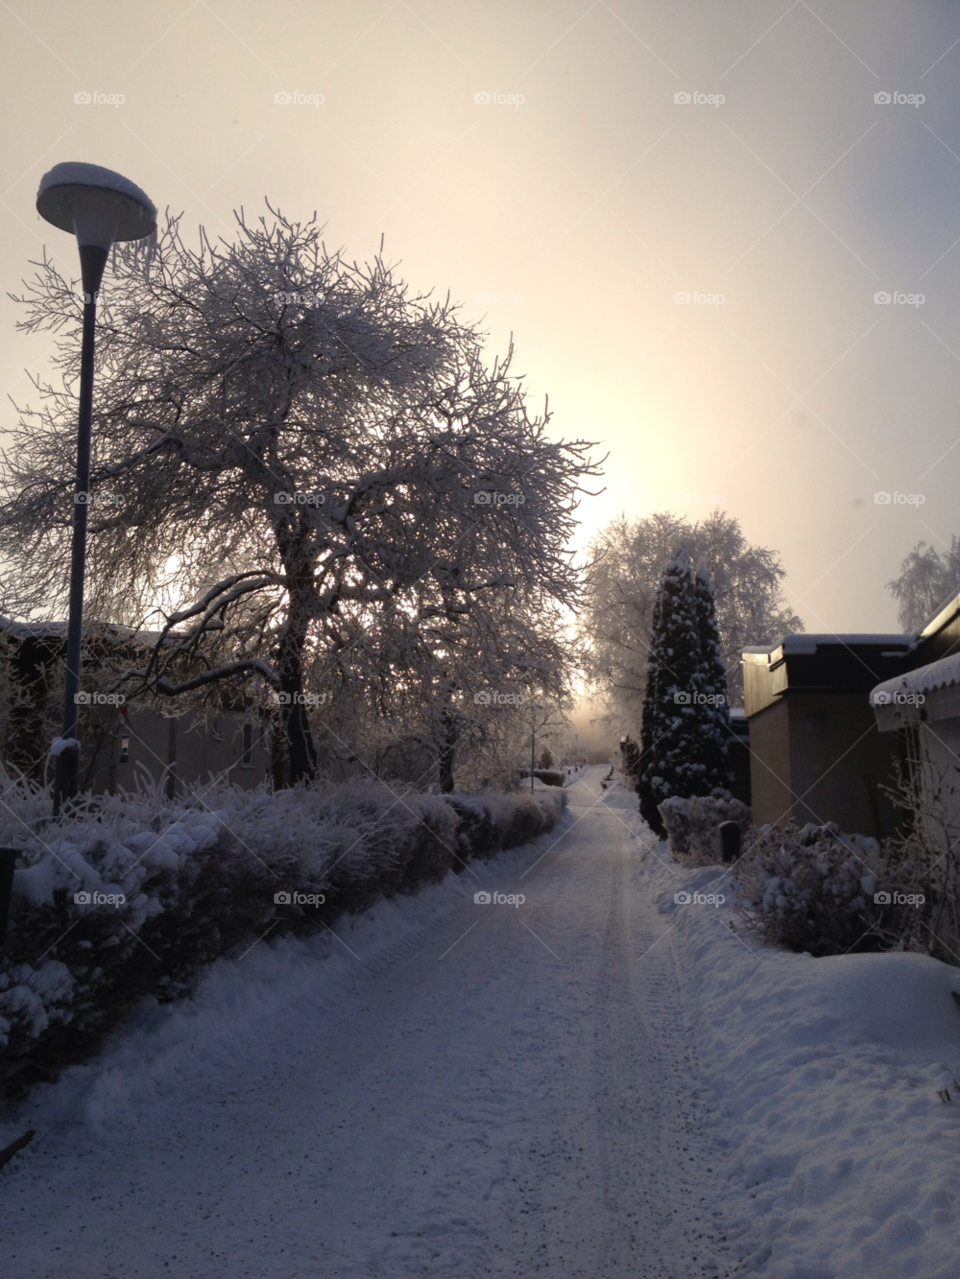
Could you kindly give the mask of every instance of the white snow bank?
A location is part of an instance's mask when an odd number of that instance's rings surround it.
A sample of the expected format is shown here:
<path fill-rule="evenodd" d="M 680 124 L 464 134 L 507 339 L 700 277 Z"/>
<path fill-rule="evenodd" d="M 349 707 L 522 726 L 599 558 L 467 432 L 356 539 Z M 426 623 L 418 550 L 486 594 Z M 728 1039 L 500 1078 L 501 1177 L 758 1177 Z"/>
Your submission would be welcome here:
<path fill-rule="evenodd" d="M 732 893 L 722 868 L 689 870 L 670 863 L 665 844 L 642 868 L 671 929 L 671 942 L 699 1012 L 700 1060 L 721 1110 L 724 1139 L 733 1157 L 731 1202 L 749 1195 L 755 1219 L 738 1224 L 745 1240 L 753 1236 L 752 1272 L 776 1279 L 951 1279 L 960 1274 L 960 1089 L 951 1105 L 938 1096 L 960 1070 L 960 1012 L 950 992 L 960 992 L 960 970 L 913 953 L 860 954 L 818 959 L 765 947 L 747 932 L 731 933 Z M 673 901 L 678 890 L 702 896 L 686 905 Z M 723 895 L 727 901 L 717 906 L 705 900 Z"/>
<path fill-rule="evenodd" d="M 917 1062 L 933 1059 L 960 1063 L 960 1010 L 951 994 L 960 991 L 960 971 L 923 954 L 892 952 L 828 957 L 817 960 L 814 971 L 822 986 L 825 1005 L 831 1007 L 849 1031 L 874 1044 Z"/>

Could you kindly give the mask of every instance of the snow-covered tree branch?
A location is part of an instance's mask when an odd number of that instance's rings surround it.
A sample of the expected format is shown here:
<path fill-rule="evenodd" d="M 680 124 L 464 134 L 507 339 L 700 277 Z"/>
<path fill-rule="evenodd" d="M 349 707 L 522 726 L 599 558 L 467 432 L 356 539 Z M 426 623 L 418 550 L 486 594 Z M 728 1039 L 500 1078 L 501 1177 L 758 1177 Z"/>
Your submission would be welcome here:
<path fill-rule="evenodd" d="M 185 246 L 175 217 L 169 219 L 152 258 L 133 247 L 118 247 L 100 301 L 87 615 L 158 633 L 151 662 L 137 673 L 153 693 L 169 696 L 253 675 L 281 694 L 291 781 L 315 776 L 318 756 L 301 694 L 307 678 L 371 678 L 370 664 L 350 657 L 376 623 L 379 678 L 435 687 L 448 704 L 463 687 L 535 668 L 557 684 L 557 616 L 577 599 L 578 577 L 567 550 L 582 478 L 598 473 L 585 441 L 561 442 L 548 436 L 548 413 L 532 417 L 509 352 L 486 364 L 480 332 L 461 322 L 455 303 L 413 294 L 381 257 L 361 266 L 325 249 L 316 223 L 294 223 L 272 210 L 255 224 L 238 215 L 236 241 Z M 4 464 L 0 551 L 12 566 L 13 603 L 20 615 L 62 611 L 65 597 L 79 352 L 79 302 L 74 285 L 44 260 L 25 297 L 24 331 L 54 330 L 63 388 L 37 382 L 42 407 L 26 409 Z"/>

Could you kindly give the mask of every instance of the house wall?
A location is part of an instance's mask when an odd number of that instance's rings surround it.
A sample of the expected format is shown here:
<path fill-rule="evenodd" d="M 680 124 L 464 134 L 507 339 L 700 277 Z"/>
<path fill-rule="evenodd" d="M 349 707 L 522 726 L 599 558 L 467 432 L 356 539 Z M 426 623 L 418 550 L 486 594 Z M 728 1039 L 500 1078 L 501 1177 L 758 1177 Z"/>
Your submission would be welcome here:
<path fill-rule="evenodd" d="M 866 695 L 859 693 L 792 693 L 751 716 L 751 772 L 753 821 L 757 824 L 781 823 L 791 816 L 800 824 L 835 821 L 843 831 L 887 838 L 894 834 L 901 815 L 880 787 L 892 783 L 900 748 L 895 736 L 880 734 Z"/>
<path fill-rule="evenodd" d="M 269 777 L 271 762 L 270 737 L 260 719 L 237 712 L 225 712 L 218 717 L 219 733 L 215 724 L 190 727 L 188 718 L 166 717 L 153 709 L 98 709 L 80 724 L 83 753 L 81 764 L 81 787 L 96 792 L 116 793 L 118 788 L 133 789 L 141 779 L 162 783 L 170 796 L 201 795 L 214 779 L 252 789 Z M 248 723 L 253 727 L 249 764 L 243 763 L 243 726 Z M 123 749 L 124 739 L 128 740 L 125 760 Z"/>
<path fill-rule="evenodd" d="M 783 699 L 767 705 L 750 717 L 751 789 L 753 822 L 758 825 L 774 824 L 785 820 L 791 809 L 789 731 L 787 701 Z"/>
<path fill-rule="evenodd" d="M 932 811 L 928 816 L 939 826 L 937 819 L 942 818 L 945 834 L 942 827 L 936 832 L 938 841 L 942 838 L 944 849 L 955 848 L 960 835 L 960 715 L 917 726 L 924 774 L 924 791 Z"/>
<path fill-rule="evenodd" d="M 900 748 L 896 738 L 879 732 L 867 695 L 860 693 L 793 693 L 786 700 L 789 710 L 791 769 L 791 785 L 794 795 L 793 814 L 798 823 L 835 821 L 844 831 L 888 839 L 895 833 L 900 814 L 881 787 L 893 783 Z"/>

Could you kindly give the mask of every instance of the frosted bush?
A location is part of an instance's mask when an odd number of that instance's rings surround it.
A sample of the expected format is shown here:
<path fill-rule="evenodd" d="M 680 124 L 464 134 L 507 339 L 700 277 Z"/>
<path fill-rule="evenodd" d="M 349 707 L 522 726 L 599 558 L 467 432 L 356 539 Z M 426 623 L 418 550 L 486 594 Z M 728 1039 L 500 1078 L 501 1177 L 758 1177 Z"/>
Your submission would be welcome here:
<path fill-rule="evenodd" d="M 463 867 L 470 858 L 512 847 L 552 828 L 566 807 L 566 792 L 526 795 L 440 796 L 370 780 L 285 790 L 275 794 L 220 786 L 204 792 L 204 808 L 169 801 L 153 786 L 132 794 L 97 797 L 70 820 L 53 821 L 48 793 L 23 781 L 12 781 L 0 771 L 4 816 L 0 821 L 0 837 L 23 850 L 23 866 L 15 872 L 11 921 L 0 969 L 0 1045 L 4 1050 L 3 1080 L 9 1091 L 54 1075 L 63 1064 L 86 1055 L 133 1002 L 148 993 L 165 1002 L 191 993 L 206 964 L 264 936 L 316 931 L 345 912 L 361 911 L 381 896 L 410 891 Z M 324 898 L 321 906 L 274 901 L 277 892 Z"/>
<path fill-rule="evenodd" d="M 882 850 L 873 837 L 843 834 L 833 822 L 820 827 L 811 823 L 799 831 L 795 825 L 752 830 L 732 881 L 736 911 L 767 943 L 818 956 L 890 949 L 928 950 L 923 924 L 927 903 L 914 900 L 924 896 L 919 866 Z M 875 901 L 877 893 L 889 895 L 889 902 Z"/>
<path fill-rule="evenodd" d="M 750 809 L 727 791 L 717 789 L 711 795 L 686 799 L 675 796 L 668 798 L 659 807 L 674 858 L 690 866 L 705 866 L 719 863 L 722 859 L 721 854 L 719 828 L 720 823 L 729 820 L 736 821 L 745 835 L 750 825 Z"/>

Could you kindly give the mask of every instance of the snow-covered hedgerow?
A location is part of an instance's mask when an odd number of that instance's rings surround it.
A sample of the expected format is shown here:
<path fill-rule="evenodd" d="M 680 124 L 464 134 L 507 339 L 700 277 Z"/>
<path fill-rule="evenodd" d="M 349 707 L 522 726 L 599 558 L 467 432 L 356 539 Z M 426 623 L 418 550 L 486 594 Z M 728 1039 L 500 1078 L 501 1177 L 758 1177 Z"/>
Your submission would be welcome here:
<path fill-rule="evenodd" d="M 96 798 L 77 819 L 53 822 L 47 792 L 4 780 L 0 843 L 23 848 L 25 867 L 15 872 L 11 921 L 0 967 L 0 1041 L 3 1085 L 14 1092 L 86 1055 L 129 1005 L 146 994 L 165 1002 L 191 993 L 204 965 L 227 953 L 240 953 L 266 935 L 314 932 L 346 912 L 361 911 L 382 896 L 409 891 L 463 867 L 468 859 L 516 846 L 552 828 L 566 807 L 565 791 L 517 795 L 430 795 L 373 781 L 266 793 L 219 786 L 205 793 L 203 809 L 163 799 L 156 791 Z"/>
<path fill-rule="evenodd" d="M 766 942 L 817 957 L 860 951 L 895 949 L 929 951 L 929 931 L 922 926 L 928 907 L 920 866 L 881 849 L 873 837 L 843 834 L 833 822 L 823 825 L 769 827 L 750 832 L 745 850 L 732 879 L 736 911 Z"/>
<path fill-rule="evenodd" d="M 750 825 L 750 809 L 727 791 L 718 789 L 711 795 L 686 799 L 676 796 L 669 797 L 659 807 L 672 852 L 676 860 L 690 866 L 707 866 L 721 862 L 719 824 L 729 820 L 738 822 L 745 837 Z"/>

